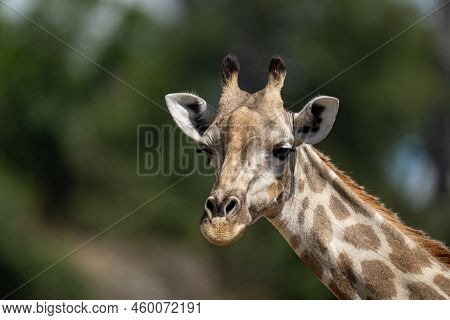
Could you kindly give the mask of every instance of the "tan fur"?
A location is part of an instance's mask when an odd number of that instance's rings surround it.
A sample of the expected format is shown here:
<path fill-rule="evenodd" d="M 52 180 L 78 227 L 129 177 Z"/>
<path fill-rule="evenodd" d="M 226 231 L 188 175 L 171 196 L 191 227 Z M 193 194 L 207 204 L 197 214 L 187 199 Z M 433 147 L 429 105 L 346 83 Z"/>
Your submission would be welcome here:
<path fill-rule="evenodd" d="M 450 251 L 442 242 L 431 239 L 422 231 L 414 229 L 405 225 L 396 214 L 388 209 L 382 204 L 381 204 L 377 198 L 367 193 L 363 187 L 357 184 L 348 176 L 345 173 L 338 169 L 331 163 L 329 158 L 316 149 L 314 149 L 321 159 L 359 198 L 382 214 L 384 218 L 397 228 L 426 251 L 446 268 L 450 268 Z"/>

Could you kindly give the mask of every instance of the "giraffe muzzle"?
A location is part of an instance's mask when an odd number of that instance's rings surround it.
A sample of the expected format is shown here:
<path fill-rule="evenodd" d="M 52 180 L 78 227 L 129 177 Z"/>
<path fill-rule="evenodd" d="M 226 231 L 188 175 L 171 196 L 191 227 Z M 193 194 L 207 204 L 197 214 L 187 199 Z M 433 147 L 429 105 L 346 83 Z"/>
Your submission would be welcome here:
<path fill-rule="evenodd" d="M 228 244 L 240 238 L 251 219 L 247 209 L 242 206 L 241 202 L 238 197 L 230 195 L 221 200 L 215 196 L 211 196 L 205 201 L 204 214 L 201 220 L 201 231 L 205 238 L 214 245 L 223 246 Z"/>

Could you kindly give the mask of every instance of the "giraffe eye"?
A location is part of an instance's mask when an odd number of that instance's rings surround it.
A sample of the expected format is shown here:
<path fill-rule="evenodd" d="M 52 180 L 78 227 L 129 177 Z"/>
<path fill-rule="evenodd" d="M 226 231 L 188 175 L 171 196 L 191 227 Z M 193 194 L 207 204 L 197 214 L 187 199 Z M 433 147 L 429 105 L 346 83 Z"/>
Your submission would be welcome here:
<path fill-rule="evenodd" d="M 275 149 L 274 147 L 273 153 L 274 157 L 275 157 L 281 161 L 286 161 L 288 157 L 291 150 L 291 148 L 283 147 L 276 147 Z"/>

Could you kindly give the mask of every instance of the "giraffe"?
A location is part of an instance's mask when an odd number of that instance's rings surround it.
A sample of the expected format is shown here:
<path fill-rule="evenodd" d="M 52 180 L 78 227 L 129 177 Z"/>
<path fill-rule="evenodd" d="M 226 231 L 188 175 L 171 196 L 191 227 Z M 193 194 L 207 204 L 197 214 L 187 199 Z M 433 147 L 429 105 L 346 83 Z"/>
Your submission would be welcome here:
<path fill-rule="evenodd" d="M 308 102 L 300 112 L 295 113 L 284 110 L 281 92 L 286 74 L 285 64 L 279 56 L 270 61 L 268 82 L 265 88 L 253 94 L 241 90 L 238 85 L 239 63 L 235 55 L 227 55 L 222 63 L 221 76 L 222 92 L 217 111 L 196 95 L 188 93 L 169 94 L 165 98 L 169 110 L 175 121 L 184 133 L 197 142 L 216 172 L 216 181 L 204 206 L 204 213 L 200 224 L 201 232 L 208 241 L 219 246 L 227 245 L 240 238 L 247 228 L 261 218 L 266 218 L 281 234 L 300 258 L 322 283 L 340 299 L 450 299 L 450 252 L 444 244 L 431 239 L 424 233 L 404 225 L 396 214 L 390 211 L 349 177 L 334 166 L 329 159 L 312 146 L 325 138 L 333 126 L 339 107 L 339 99 L 327 96 L 318 96 Z"/>

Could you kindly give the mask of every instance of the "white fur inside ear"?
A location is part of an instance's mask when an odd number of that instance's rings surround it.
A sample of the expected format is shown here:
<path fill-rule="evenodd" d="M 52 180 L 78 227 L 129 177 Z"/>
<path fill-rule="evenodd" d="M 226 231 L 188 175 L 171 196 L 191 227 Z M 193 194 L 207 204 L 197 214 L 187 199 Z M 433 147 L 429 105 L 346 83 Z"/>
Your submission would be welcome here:
<path fill-rule="evenodd" d="M 294 134 L 298 143 L 315 144 L 324 139 L 329 133 L 335 121 L 339 106 L 339 101 L 337 98 L 326 96 L 319 96 L 310 101 L 300 112 L 294 115 Z"/>
<path fill-rule="evenodd" d="M 164 97 L 169 110 L 176 123 L 185 134 L 197 142 L 201 140 L 201 136 L 206 129 L 211 124 L 215 117 L 215 111 L 209 108 L 204 100 L 195 95 L 187 93 L 176 93 L 172 94 L 169 94 Z"/>

